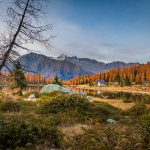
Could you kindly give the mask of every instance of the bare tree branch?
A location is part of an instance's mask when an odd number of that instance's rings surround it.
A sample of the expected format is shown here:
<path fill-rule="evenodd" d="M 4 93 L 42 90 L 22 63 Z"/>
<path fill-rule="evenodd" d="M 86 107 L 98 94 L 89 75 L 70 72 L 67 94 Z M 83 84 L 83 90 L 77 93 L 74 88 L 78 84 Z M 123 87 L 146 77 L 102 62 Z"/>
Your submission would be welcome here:
<path fill-rule="evenodd" d="M 2 69 L 6 64 L 6 62 L 11 60 L 11 64 L 14 60 L 14 56 L 15 57 L 19 56 L 19 53 L 16 51 L 19 49 L 21 50 L 32 51 L 28 48 L 24 47 L 25 44 L 34 43 L 35 41 L 46 46 L 49 44 L 50 39 L 54 38 L 54 36 L 44 37 L 43 33 L 48 30 L 53 28 L 51 24 L 41 25 L 39 26 L 35 25 L 39 18 L 40 18 L 40 14 L 42 13 L 43 5 L 46 0 L 14 0 L 14 3 L 15 7 L 11 7 L 7 9 L 7 12 L 8 18 L 6 22 L 8 26 L 8 32 L 7 34 L 2 36 L 0 44 L 0 72 Z"/>

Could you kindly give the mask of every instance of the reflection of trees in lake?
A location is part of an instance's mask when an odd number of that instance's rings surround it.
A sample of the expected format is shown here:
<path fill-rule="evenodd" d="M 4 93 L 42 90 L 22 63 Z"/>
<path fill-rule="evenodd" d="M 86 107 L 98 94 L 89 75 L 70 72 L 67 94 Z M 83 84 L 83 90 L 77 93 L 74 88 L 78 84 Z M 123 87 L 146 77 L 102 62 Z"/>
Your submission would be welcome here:
<path fill-rule="evenodd" d="M 27 86 L 27 89 L 26 87 L 25 92 L 29 92 L 36 91 L 40 92 L 40 90 L 41 90 L 43 86 L 35 85 L 36 86 L 32 85 L 34 86 Z"/>

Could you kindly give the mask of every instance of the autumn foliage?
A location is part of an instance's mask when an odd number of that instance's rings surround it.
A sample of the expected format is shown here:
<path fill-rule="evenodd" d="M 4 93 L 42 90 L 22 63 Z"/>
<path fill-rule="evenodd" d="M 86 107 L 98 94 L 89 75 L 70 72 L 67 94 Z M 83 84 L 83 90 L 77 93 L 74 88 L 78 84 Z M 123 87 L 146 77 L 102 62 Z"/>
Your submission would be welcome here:
<path fill-rule="evenodd" d="M 105 72 L 92 75 L 88 76 L 86 76 L 76 77 L 71 80 L 66 81 L 65 84 L 70 85 L 87 84 L 85 83 L 97 82 L 99 80 L 104 80 L 108 82 L 118 82 L 120 84 L 125 83 L 125 85 L 127 85 L 133 83 L 138 84 L 142 84 L 146 82 L 150 82 L 150 63 L 146 63 L 148 64 L 138 65 L 137 65 L 129 67 L 122 69 L 113 69 Z"/>
<path fill-rule="evenodd" d="M 35 83 L 48 84 L 52 82 L 52 79 L 49 77 L 47 78 L 39 74 L 37 74 L 27 73 L 26 76 L 26 81 L 29 83 Z"/>
<path fill-rule="evenodd" d="M 39 74 L 33 73 L 25 73 L 26 82 L 30 84 L 48 84 L 52 83 L 52 79 L 49 77 L 47 77 L 47 78 Z M 2 73 L 1 74 L 0 79 L 0 83 L 3 83 L 9 81 L 9 78 L 11 81 L 10 74 L 11 73 L 4 72 Z"/>

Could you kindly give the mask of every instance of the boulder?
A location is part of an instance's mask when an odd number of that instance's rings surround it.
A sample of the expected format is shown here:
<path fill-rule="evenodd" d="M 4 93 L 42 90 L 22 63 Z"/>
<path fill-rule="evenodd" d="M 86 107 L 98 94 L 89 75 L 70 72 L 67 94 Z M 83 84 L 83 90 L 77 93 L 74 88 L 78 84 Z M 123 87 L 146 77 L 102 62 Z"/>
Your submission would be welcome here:
<path fill-rule="evenodd" d="M 118 122 L 116 120 L 112 119 L 107 119 L 107 123 L 112 124 L 116 124 Z"/>
<path fill-rule="evenodd" d="M 72 94 L 74 92 L 72 90 L 68 89 L 56 84 L 47 84 L 49 85 L 45 85 L 40 92 L 40 93 L 44 94 L 42 93 L 50 93 L 54 91 L 62 91 L 63 92 Z"/>
<path fill-rule="evenodd" d="M 32 95 L 29 95 L 28 99 L 35 99 L 35 94 L 30 94 Z"/>
<path fill-rule="evenodd" d="M 37 101 L 37 97 L 36 99 L 35 94 L 30 94 L 32 95 L 28 95 L 30 96 L 26 99 L 23 100 L 28 101 L 36 102 Z"/>
<path fill-rule="evenodd" d="M 93 98 L 90 96 L 86 96 L 86 98 L 87 98 L 89 102 L 93 102 Z"/>

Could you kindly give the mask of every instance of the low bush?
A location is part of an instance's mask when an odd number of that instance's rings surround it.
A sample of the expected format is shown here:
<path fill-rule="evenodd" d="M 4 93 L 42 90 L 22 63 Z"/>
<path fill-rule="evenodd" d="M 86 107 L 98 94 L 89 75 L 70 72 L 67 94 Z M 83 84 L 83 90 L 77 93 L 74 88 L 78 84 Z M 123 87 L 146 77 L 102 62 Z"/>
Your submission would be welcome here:
<path fill-rule="evenodd" d="M 99 94 L 95 94 L 87 92 L 86 95 L 89 96 L 97 96 Z"/>
<path fill-rule="evenodd" d="M 67 121 L 65 117 L 67 117 L 70 122 L 72 118 L 73 120 L 71 121 L 80 121 L 78 122 L 86 121 L 91 119 L 95 119 L 101 121 L 106 121 L 108 118 L 116 116 L 116 114 L 119 114 L 119 109 L 113 107 L 108 104 L 102 103 L 90 103 L 85 97 L 74 95 L 70 95 L 68 96 L 63 96 L 52 99 L 49 101 L 47 101 L 44 103 L 39 107 L 39 113 L 42 114 L 47 114 L 56 115 L 63 114 L 64 117 L 62 119 Z M 70 120 L 69 118 L 70 116 Z"/>
<path fill-rule="evenodd" d="M 28 149 L 33 148 L 38 145 L 43 144 L 47 141 L 47 144 L 48 148 L 57 148 L 61 147 L 61 144 L 63 140 L 62 137 L 61 133 L 54 127 L 49 127 L 51 126 L 46 127 L 41 125 L 42 126 L 38 126 L 35 124 L 25 122 L 19 123 L 18 123 L 14 121 L 1 121 L 0 134 L 0 149 L 14 149 L 23 147 Z"/>
<path fill-rule="evenodd" d="M 30 112 L 28 113 L 33 112 L 37 109 L 37 103 L 30 101 L 29 101 L 20 100 L 16 102 L 21 106 L 21 112 L 26 113 Z"/>
<path fill-rule="evenodd" d="M 3 102 L 1 98 L 0 100 L 0 107 L 2 103 Z"/>
<path fill-rule="evenodd" d="M 40 94 L 40 96 L 45 96 L 52 97 L 56 97 L 64 95 L 65 95 L 67 94 L 61 91 L 52 91 L 54 92 Z"/>
<path fill-rule="evenodd" d="M 54 114 L 62 112 L 68 112 L 72 110 L 76 111 L 83 110 L 81 111 L 86 111 L 88 109 L 89 103 L 87 99 L 80 97 L 82 96 L 77 96 L 71 95 L 69 96 L 61 96 L 54 98 L 50 101 L 46 102 L 42 105 L 40 109 L 42 113 L 46 114 L 48 113 L 52 113 Z"/>
<path fill-rule="evenodd" d="M 126 103 L 131 103 L 132 101 L 131 96 L 133 95 L 130 93 L 123 93 L 122 97 L 123 95 L 123 101 Z"/>
<path fill-rule="evenodd" d="M 1 108 L 0 109 L 4 112 L 19 112 L 21 110 L 21 106 L 18 102 L 10 101 L 5 101 L 1 103 Z"/>
<path fill-rule="evenodd" d="M 41 102 L 48 101 L 53 98 L 60 97 L 58 96 L 68 95 L 66 93 L 59 91 L 52 91 L 54 92 L 40 94 L 40 98 Z"/>
<path fill-rule="evenodd" d="M 88 116 L 85 116 L 85 112 L 88 111 L 88 108 L 90 104 L 86 98 L 82 98 L 81 96 L 67 95 L 62 95 L 64 96 L 55 97 L 57 98 L 52 98 L 48 100 L 40 102 L 39 105 L 40 105 L 38 110 L 37 112 L 42 115 L 46 115 L 45 114 L 53 116 L 53 119 L 57 125 L 59 124 L 63 124 L 79 122 L 83 121 Z"/>
<path fill-rule="evenodd" d="M 132 102 L 131 99 L 123 99 L 123 102 L 126 103 L 131 103 Z"/>
<path fill-rule="evenodd" d="M 144 104 L 138 103 L 140 104 L 137 104 L 127 111 L 126 110 L 126 115 L 134 116 L 138 116 L 148 113 L 149 111 Z"/>
<path fill-rule="evenodd" d="M 144 98 L 143 103 L 146 104 L 150 104 L 150 95 L 146 95 Z"/>
<path fill-rule="evenodd" d="M 88 113 L 92 112 L 92 115 L 95 116 L 99 116 L 104 122 L 108 119 L 110 118 L 115 119 L 119 119 L 119 117 L 121 110 L 115 107 L 113 107 L 113 106 L 106 103 L 101 102 L 97 102 L 95 103 L 94 103 L 93 107 L 90 108 L 90 111 L 86 112 Z"/>
<path fill-rule="evenodd" d="M 140 122 L 143 128 L 143 135 L 142 133 L 143 138 L 143 142 L 145 146 L 145 147 L 143 148 L 148 149 L 150 148 L 150 113 L 146 114 L 145 114 L 140 117 Z"/>
<path fill-rule="evenodd" d="M 86 150 L 124 150 L 131 149 L 142 150 L 144 147 L 142 140 L 143 140 L 139 128 L 131 127 L 127 128 L 127 129 L 120 126 L 107 126 L 97 125 L 92 128 L 87 130 L 86 131 L 84 134 L 75 136 L 71 142 L 71 147 L 73 147 L 73 149 Z M 120 129 L 123 128 L 122 130 Z"/>
<path fill-rule="evenodd" d="M 140 121 L 143 127 L 147 129 L 149 132 L 150 134 L 150 113 L 146 114 L 145 114 L 140 117 Z"/>

